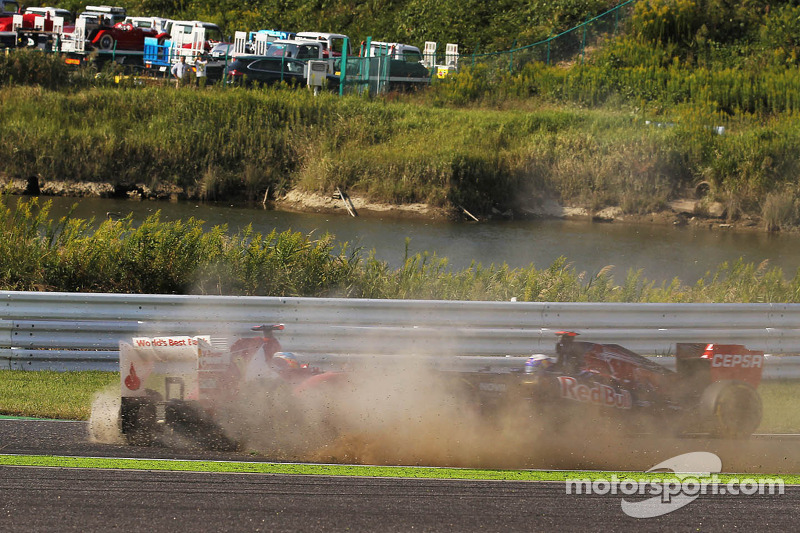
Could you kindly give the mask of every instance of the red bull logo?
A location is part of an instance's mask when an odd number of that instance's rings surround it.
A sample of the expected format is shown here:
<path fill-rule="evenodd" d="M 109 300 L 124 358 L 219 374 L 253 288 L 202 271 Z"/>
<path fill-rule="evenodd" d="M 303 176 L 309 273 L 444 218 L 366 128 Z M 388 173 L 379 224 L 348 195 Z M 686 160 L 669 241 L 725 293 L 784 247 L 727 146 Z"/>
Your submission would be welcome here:
<path fill-rule="evenodd" d="M 591 387 L 587 385 L 578 383 L 577 379 L 567 376 L 559 376 L 561 396 L 571 400 L 589 403 L 606 407 L 612 407 L 622 409 L 630 409 L 632 406 L 632 398 L 629 392 L 625 390 L 618 392 L 613 388 L 607 385 L 597 384 Z"/>

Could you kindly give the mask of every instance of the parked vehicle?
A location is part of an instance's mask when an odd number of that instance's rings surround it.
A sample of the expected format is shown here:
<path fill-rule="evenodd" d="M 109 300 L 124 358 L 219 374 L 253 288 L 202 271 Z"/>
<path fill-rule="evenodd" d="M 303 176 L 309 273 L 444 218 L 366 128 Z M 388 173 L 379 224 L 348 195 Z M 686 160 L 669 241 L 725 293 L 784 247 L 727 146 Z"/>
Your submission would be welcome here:
<path fill-rule="evenodd" d="M 271 43 L 265 54 L 266 57 L 282 57 L 305 60 L 312 59 L 323 59 L 325 56 L 325 48 L 323 43 L 315 41 L 309 41 L 297 39 L 293 40 L 276 40 Z"/>
<path fill-rule="evenodd" d="M 2 0 L 2 9 L 8 11 L 0 11 L 0 46 L 8 48 L 21 47 L 37 47 L 45 49 L 50 49 L 57 39 L 57 35 L 66 27 L 71 27 L 75 18 L 70 11 L 51 7 L 29 7 L 17 13 L 18 3 Z"/>
<path fill-rule="evenodd" d="M 126 17 L 124 21 L 126 23 L 131 24 L 136 27 L 144 29 L 153 29 L 160 33 L 168 33 L 168 26 L 170 22 L 170 19 L 159 17 Z"/>
<path fill-rule="evenodd" d="M 156 37 L 160 34 L 157 30 L 137 27 L 130 23 L 120 22 L 110 26 L 100 26 L 90 33 L 88 40 L 93 48 L 106 51 L 115 50 L 144 51 L 145 37 Z"/>
<path fill-rule="evenodd" d="M 66 9 L 51 7 L 25 7 L 22 14 L 30 14 L 36 16 L 48 17 L 51 19 L 58 17 L 62 18 L 65 26 L 70 26 L 74 24 L 75 17 L 73 13 Z"/>
<path fill-rule="evenodd" d="M 103 5 L 97 6 L 87 5 L 82 13 L 79 14 L 78 18 L 84 18 L 87 22 L 87 28 L 91 25 L 104 26 L 112 26 L 117 23 L 125 21 L 126 15 L 126 11 L 124 7 Z"/>
<path fill-rule="evenodd" d="M 341 57 L 344 48 L 344 44 L 346 39 L 348 44 L 347 55 L 351 54 L 351 48 L 348 37 L 342 34 L 315 32 L 297 32 L 295 39 L 300 40 L 309 40 L 319 42 L 323 44 L 323 59 Z"/>
<path fill-rule="evenodd" d="M 373 57 L 384 56 L 394 60 L 403 61 L 409 63 L 421 63 L 423 59 L 422 54 L 419 48 L 415 46 L 398 43 L 375 41 L 371 41 L 368 56 Z"/>
<path fill-rule="evenodd" d="M 20 13 L 20 9 L 19 4 L 16 0 L 0 0 L 0 17 L 10 16 L 11 15 Z"/>
<path fill-rule="evenodd" d="M 14 0 L 0 0 L 0 47 L 5 48 L 12 48 L 17 46 L 18 38 L 16 32 L 12 32 L 13 16 L 20 13 L 19 3 Z"/>
<path fill-rule="evenodd" d="M 306 61 L 289 58 L 254 56 L 238 56 L 228 65 L 228 83 L 246 85 L 259 84 L 270 85 L 282 82 L 304 86 L 307 85 L 308 65 Z M 338 90 L 339 80 L 337 76 L 326 74 L 326 87 L 331 90 Z"/>
<path fill-rule="evenodd" d="M 247 34 L 247 40 L 245 44 L 246 49 L 246 53 L 264 55 L 266 51 L 266 46 L 277 40 L 293 40 L 296 36 L 295 32 L 281 30 L 261 29 L 263 30 L 252 31 Z"/>
<path fill-rule="evenodd" d="M 215 24 L 207 22 L 194 20 L 190 21 L 181 21 L 173 20 L 166 23 L 166 29 L 173 47 L 181 50 L 181 55 L 186 55 L 193 59 L 197 54 L 198 51 L 210 52 L 215 45 L 219 43 L 225 42 L 221 29 Z"/>

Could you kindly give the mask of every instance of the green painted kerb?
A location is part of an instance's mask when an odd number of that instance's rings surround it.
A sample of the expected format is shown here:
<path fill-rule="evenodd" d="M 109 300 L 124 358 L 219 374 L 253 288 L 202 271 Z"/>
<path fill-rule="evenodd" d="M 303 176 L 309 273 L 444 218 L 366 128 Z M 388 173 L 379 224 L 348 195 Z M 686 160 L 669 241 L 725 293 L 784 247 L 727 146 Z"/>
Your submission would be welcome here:
<path fill-rule="evenodd" d="M 306 475 L 322 475 L 397 478 L 448 479 L 506 481 L 563 481 L 570 479 L 606 480 L 615 474 L 619 479 L 650 480 L 679 480 L 665 473 L 574 471 L 518 470 L 492 470 L 457 468 L 312 464 L 220 461 L 207 461 L 119 458 L 92 458 L 61 456 L 23 455 L 0 455 L 0 466 L 20 466 L 167 471 Z M 718 474 L 717 479 L 721 482 L 751 478 L 761 478 L 782 479 L 786 485 L 800 484 L 800 475 L 730 474 Z"/>

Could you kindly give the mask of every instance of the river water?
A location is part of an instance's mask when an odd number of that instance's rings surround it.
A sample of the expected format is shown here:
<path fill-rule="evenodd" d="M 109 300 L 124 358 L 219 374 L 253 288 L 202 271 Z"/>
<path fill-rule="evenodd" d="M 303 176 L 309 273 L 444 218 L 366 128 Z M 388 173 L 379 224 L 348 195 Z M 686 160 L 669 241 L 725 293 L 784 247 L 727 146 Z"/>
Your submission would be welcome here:
<path fill-rule="evenodd" d="M 768 258 L 770 265 L 781 267 L 786 277 L 793 277 L 800 264 L 800 235 L 736 232 L 719 229 L 553 220 L 521 221 L 498 221 L 475 223 L 438 222 L 385 218 L 353 218 L 348 216 L 282 212 L 249 207 L 185 202 L 178 203 L 90 198 L 54 198 L 51 213 L 58 218 L 76 203 L 75 217 L 102 220 L 110 213 L 126 215 L 131 213 L 134 220 L 140 220 L 160 210 L 163 220 L 196 218 L 204 221 L 207 228 L 225 223 L 234 232 L 251 223 L 257 232 L 293 230 L 320 236 L 329 231 L 340 242 L 347 241 L 351 247 L 361 247 L 364 255 L 374 249 L 376 257 L 396 267 L 402 264 L 405 254 L 407 237 L 409 254 L 425 252 L 447 258 L 451 269 L 458 270 L 468 267 L 473 261 L 484 266 L 507 264 L 512 268 L 533 265 L 538 269 L 546 268 L 563 255 L 576 270 L 594 274 L 611 264 L 616 283 L 621 283 L 629 270 L 642 270 L 645 278 L 660 283 L 678 277 L 683 283 L 692 284 L 723 263 L 740 259 L 757 264 Z"/>

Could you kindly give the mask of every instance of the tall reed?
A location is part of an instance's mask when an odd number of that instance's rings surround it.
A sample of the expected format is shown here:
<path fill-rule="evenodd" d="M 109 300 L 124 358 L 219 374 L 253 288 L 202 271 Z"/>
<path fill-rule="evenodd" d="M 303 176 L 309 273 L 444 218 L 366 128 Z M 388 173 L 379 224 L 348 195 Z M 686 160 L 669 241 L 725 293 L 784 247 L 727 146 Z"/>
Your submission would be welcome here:
<path fill-rule="evenodd" d="M 447 259 L 424 253 L 408 256 L 402 266 L 394 270 L 371 254 L 336 241 L 332 234 L 317 238 L 290 231 L 261 235 L 248 228 L 231 236 L 224 225 L 206 229 L 200 220 L 165 222 L 156 214 L 137 225 L 129 219 L 93 221 L 65 217 L 55 222 L 49 215 L 49 202 L 41 204 L 35 199 L 13 203 L 5 196 L 0 201 L 0 289 L 175 294 L 203 294 L 476 300 L 625 302 L 800 302 L 800 268 L 791 279 L 766 262 L 756 265 L 739 261 L 723 264 L 700 280 L 677 280 L 657 285 L 643 277 L 642 272 L 627 272 L 618 285 L 611 265 L 595 273 L 578 272 L 564 256 L 545 268 L 474 264 L 463 270 L 450 269 Z"/>

